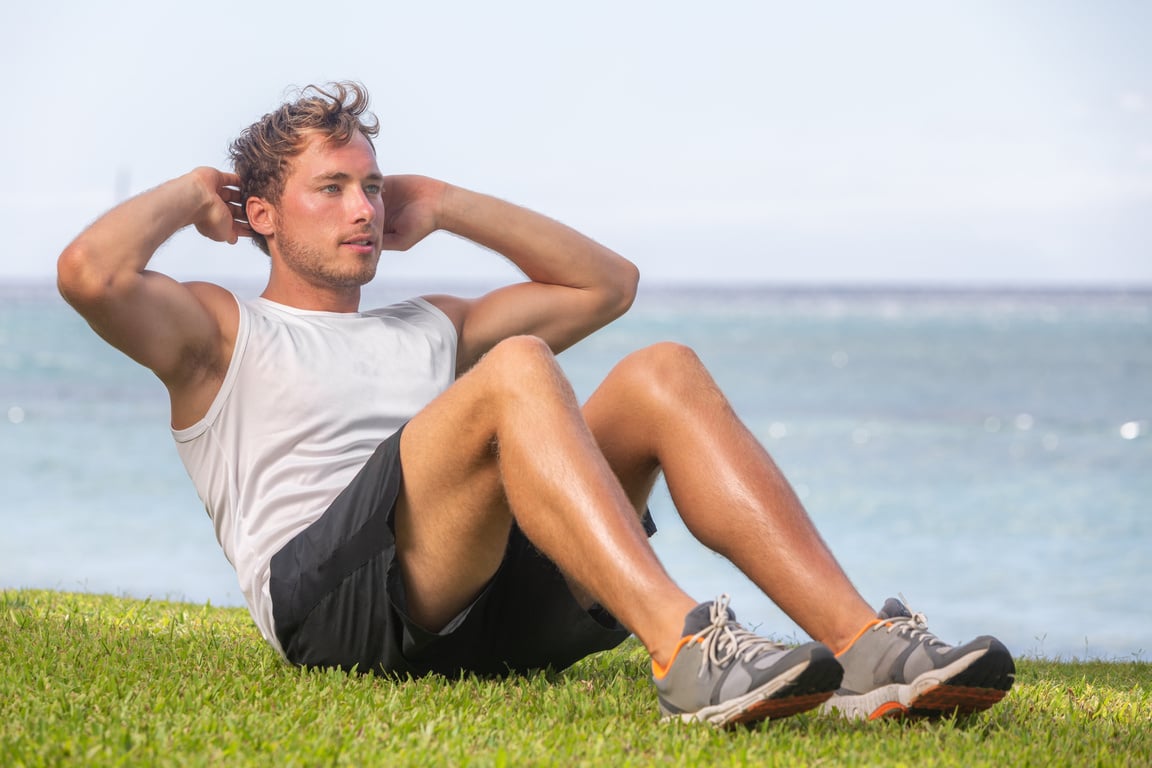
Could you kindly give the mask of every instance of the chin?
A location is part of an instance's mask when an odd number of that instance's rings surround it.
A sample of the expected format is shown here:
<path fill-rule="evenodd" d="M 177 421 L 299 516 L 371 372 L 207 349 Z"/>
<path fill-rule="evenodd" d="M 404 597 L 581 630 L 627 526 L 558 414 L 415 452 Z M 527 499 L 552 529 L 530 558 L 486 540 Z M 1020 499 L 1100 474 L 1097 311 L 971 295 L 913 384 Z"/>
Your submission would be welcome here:
<path fill-rule="evenodd" d="M 348 288 L 359 287 L 368 284 L 375 278 L 377 271 L 377 264 L 373 263 L 371 264 L 363 264 L 354 270 L 341 274 L 331 274 L 331 282 L 335 285 Z"/>
<path fill-rule="evenodd" d="M 374 263 L 371 267 L 362 271 L 359 276 L 359 285 L 365 285 L 371 282 L 375 277 L 377 273 L 377 268 Z"/>

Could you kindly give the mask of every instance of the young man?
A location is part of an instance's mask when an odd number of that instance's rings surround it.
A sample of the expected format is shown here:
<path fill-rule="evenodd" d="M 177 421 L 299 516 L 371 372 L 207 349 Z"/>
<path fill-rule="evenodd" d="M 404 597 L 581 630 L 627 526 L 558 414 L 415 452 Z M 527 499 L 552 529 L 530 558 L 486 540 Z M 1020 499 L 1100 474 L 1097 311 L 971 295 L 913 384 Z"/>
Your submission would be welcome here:
<path fill-rule="evenodd" d="M 307 90 L 244 131 L 231 148 L 236 174 L 201 167 L 124 203 L 94 222 L 59 257 L 59 290 L 104 339 L 156 373 L 170 394 L 174 438 L 264 638 L 292 663 L 398 674 L 494 674 L 567 664 L 635 634 L 648 650 L 662 715 L 725 725 L 784 716 L 820 705 L 849 716 L 986 709 L 1001 698 L 1013 683 L 1013 661 L 1002 644 L 987 636 L 953 649 L 926 631 L 923 617 L 892 601 L 876 616 L 845 577 L 777 467 L 733 412 L 695 354 L 680 345 L 662 344 L 636 352 L 619 364 L 581 408 L 553 356 L 624 313 L 633 301 L 639 274 L 630 262 L 577 232 L 528 210 L 429 178 L 382 175 L 371 139 L 377 134 L 362 87 L 347 83 Z M 741 628 L 723 597 L 700 605 L 671 580 L 650 548 L 646 501 L 661 471 L 687 528 L 708 547 L 728 557 L 817 641 L 787 650 Z M 360 311 L 360 287 L 373 279 L 382 250 L 405 250 L 439 228 L 503 254 L 529 278 L 476 299 L 431 295 L 373 311 Z M 272 259 L 269 281 L 260 298 L 245 302 L 213 283 L 179 283 L 146 267 L 158 246 L 188 224 L 216 242 L 251 237 Z"/>

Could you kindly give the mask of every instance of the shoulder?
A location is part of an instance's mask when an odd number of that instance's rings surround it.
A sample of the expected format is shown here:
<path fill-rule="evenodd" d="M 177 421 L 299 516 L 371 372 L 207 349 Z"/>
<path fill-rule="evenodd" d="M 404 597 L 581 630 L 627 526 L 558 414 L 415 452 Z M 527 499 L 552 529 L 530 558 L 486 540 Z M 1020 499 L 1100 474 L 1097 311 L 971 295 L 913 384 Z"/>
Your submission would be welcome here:
<path fill-rule="evenodd" d="M 238 299 L 232 292 L 225 288 L 213 283 L 199 281 L 185 282 L 185 286 L 202 305 L 210 312 L 215 315 L 230 315 L 234 316 L 238 314 Z"/>
<path fill-rule="evenodd" d="M 213 283 L 193 281 L 183 284 L 215 322 L 219 332 L 216 343 L 223 351 L 230 348 L 236 337 L 240 314 L 240 299 L 228 289 Z"/>
<path fill-rule="evenodd" d="M 474 300 L 448 295 L 425 295 L 420 298 L 443 313 L 451 322 L 459 336 L 466 320 Z"/>

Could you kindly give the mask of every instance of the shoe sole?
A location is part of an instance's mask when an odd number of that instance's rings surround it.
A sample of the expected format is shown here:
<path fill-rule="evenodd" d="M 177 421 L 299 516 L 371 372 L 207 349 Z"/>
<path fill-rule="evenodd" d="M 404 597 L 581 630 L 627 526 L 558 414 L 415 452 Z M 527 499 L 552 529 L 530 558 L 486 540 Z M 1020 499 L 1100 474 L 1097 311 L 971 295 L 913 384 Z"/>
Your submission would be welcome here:
<path fill-rule="evenodd" d="M 1002 700 L 1013 685 L 1015 674 L 1014 663 L 1005 648 L 994 646 L 988 649 L 975 651 L 938 670 L 926 672 L 908 684 L 890 684 L 861 695 L 837 695 L 824 706 L 823 711 L 852 719 L 878 720 L 883 718 L 936 717 L 947 715 L 966 715 L 985 710 Z"/>
<path fill-rule="evenodd" d="M 842 681 L 843 669 L 829 650 L 824 652 L 816 651 L 804 662 L 796 665 L 762 686 L 736 698 L 692 712 L 665 716 L 662 721 L 706 722 L 719 728 L 730 728 L 739 725 L 749 725 L 766 720 L 778 719 L 813 709 L 828 701 Z"/>

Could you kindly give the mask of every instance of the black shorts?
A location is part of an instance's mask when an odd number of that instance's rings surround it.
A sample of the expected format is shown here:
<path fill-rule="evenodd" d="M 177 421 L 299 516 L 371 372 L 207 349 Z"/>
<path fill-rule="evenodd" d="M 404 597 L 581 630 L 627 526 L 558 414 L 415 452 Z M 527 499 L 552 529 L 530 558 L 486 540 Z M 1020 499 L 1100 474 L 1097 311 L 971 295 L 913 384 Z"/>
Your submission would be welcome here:
<path fill-rule="evenodd" d="M 537 551 L 514 525 L 502 564 L 481 594 L 440 632 L 428 632 L 406 615 L 403 581 L 395 559 L 394 510 L 402 479 L 399 449 L 400 431 L 379 445 L 367 463 L 319 519 L 285 545 L 271 560 L 270 590 L 276 635 L 289 661 L 307 667 L 336 667 L 404 676 L 437 673 L 453 677 L 465 673 L 499 675 L 545 668 L 561 669 L 590 654 L 619 645 L 630 633 L 602 609 L 585 610 L 578 604 L 556 566 Z M 656 529 L 647 513 L 643 521 L 650 535 Z"/>

